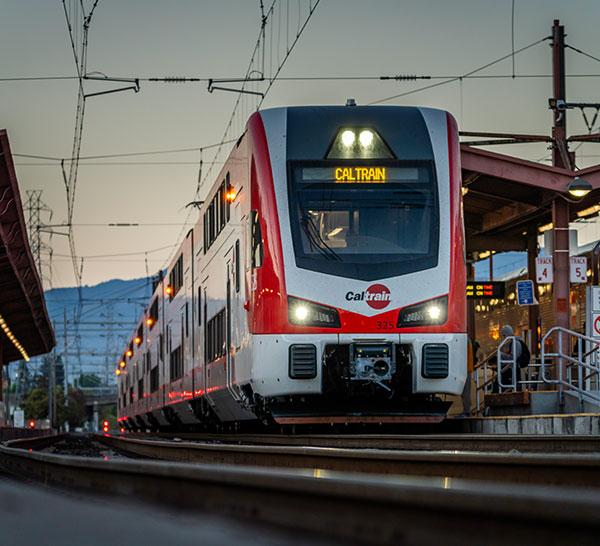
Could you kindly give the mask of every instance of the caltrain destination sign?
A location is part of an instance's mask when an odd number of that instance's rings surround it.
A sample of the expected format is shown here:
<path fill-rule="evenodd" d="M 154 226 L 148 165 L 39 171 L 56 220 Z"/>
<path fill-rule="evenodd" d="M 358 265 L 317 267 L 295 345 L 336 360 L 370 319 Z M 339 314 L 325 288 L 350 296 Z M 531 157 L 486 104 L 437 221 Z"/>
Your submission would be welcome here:
<path fill-rule="evenodd" d="M 338 167 L 334 169 L 335 182 L 342 183 L 346 182 L 351 183 L 359 182 L 366 183 L 386 183 L 386 167 Z"/>
<path fill-rule="evenodd" d="M 352 165 L 337 165 L 330 167 L 308 167 L 302 168 L 302 182 L 328 182 L 340 184 L 382 184 L 394 182 L 409 182 L 416 183 L 420 182 L 419 177 L 419 169 L 411 167 L 400 167 Z"/>

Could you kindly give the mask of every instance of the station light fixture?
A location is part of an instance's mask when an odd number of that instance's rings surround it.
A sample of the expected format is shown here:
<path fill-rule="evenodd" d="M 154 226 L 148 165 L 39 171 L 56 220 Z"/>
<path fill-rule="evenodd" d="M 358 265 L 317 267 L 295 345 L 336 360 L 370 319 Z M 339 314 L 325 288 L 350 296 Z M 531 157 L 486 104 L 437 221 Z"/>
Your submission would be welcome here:
<path fill-rule="evenodd" d="M 469 188 L 464 186 L 461 188 L 462 196 L 464 197 L 469 192 Z"/>
<path fill-rule="evenodd" d="M 119 367 L 122 369 L 126 367 L 126 362 L 123 360 L 122 359 L 119 363 Z"/>
<path fill-rule="evenodd" d="M 133 353 L 134 352 L 130 349 L 129 348 L 126 352 L 126 356 L 128 357 L 132 357 Z"/>
<path fill-rule="evenodd" d="M 600 204 L 597 204 L 582 210 L 576 213 L 579 218 L 590 216 L 599 212 L 600 212 Z"/>
<path fill-rule="evenodd" d="M 592 191 L 592 186 L 589 182 L 584 179 L 580 177 L 576 177 L 568 184 L 567 189 L 568 193 L 573 197 L 579 199 L 585 197 L 588 193 Z"/>
<path fill-rule="evenodd" d="M 4 332 L 7 337 L 12 343 L 14 347 L 18 350 L 24 360 L 27 362 L 30 360 L 29 355 L 13 333 L 2 315 L 0 313 L 0 327 Z"/>
<path fill-rule="evenodd" d="M 549 223 L 539 227 L 538 230 L 539 233 L 543 233 L 549 230 L 553 229 L 553 223 Z"/>
<path fill-rule="evenodd" d="M 173 287 L 171 285 L 167 285 L 165 289 L 165 291 L 166 295 L 171 296 L 173 295 Z"/>
<path fill-rule="evenodd" d="M 152 317 L 148 317 L 146 320 L 146 325 L 150 327 L 153 326 L 154 322 L 154 319 Z"/>
<path fill-rule="evenodd" d="M 122 373 L 120 368 L 117 368 L 115 371 L 116 376 L 120 376 L 121 374 Z"/>
<path fill-rule="evenodd" d="M 142 340 L 140 336 L 136 336 L 134 339 L 134 343 L 139 346 L 141 344 Z"/>

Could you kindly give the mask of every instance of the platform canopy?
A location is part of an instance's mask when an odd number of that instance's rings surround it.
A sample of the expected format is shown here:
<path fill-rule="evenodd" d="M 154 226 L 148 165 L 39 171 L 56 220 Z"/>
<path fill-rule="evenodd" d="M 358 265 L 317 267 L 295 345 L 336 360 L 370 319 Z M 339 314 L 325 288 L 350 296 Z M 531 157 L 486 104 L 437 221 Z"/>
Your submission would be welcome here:
<path fill-rule="evenodd" d="M 525 251 L 527 247 L 527 233 L 537 233 L 539 227 L 552 223 L 552 201 L 559 196 L 568 200 L 571 221 L 579 218 L 583 211 L 592 216 L 600 211 L 600 207 L 594 208 L 600 201 L 600 165 L 577 171 L 550 166 L 461 144 L 461 155 L 467 252 L 494 250 L 498 252 L 509 251 Z M 576 200 L 569 196 L 567 186 L 576 177 L 581 177 L 591 184 L 593 190 L 582 199 Z"/>
<path fill-rule="evenodd" d="M 49 352 L 55 345 L 54 333 L 47 313 L 41 281 L 30 249 L 19 190 L 7 134 L 5 130 L 0 130 L 0 328 L 0 364 L 6 364 L 13 361 Z"/>

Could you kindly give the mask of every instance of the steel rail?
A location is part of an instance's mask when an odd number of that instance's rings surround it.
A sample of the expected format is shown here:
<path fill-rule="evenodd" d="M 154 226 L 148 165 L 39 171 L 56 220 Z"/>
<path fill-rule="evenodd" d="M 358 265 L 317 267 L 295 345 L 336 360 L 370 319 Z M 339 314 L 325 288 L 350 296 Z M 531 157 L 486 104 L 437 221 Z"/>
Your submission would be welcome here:
<path fill-rule="evenodd" d="M 517 451 L 521 452 L 566 453 L 600 453 L 600 435 L 537 435 L 503 434 L 490 435 L 482 434 L 427 434 L 415 435 L 369 434 L 308 434 L 290 435 L 266 434 L 219 434 L 197 433 L 129 433 L 127 437 L 146 439 L 178 439 L 194 441 L 242 444 L 328 447 L 347 448 L 365 448 L 411 450 L 429 450 L 495 452 Z"/>
<path fill-rule="evenodd" d="M 504 482 L 600 488 L 600 454 L 494 453 L 455 451 L 421 451 L 338 448 L 299 446 L 242 445 L 137 439 L 106 435 L 96 435 L 95 439 L 114 449 L 150 458 L 172 461 L 209 464 L 252 465 L 267 467 L 304 468 L 334 471 L 402 475 L 439 476 Z"/>
<path fill-rule="evenodd" d="M 91 491 L 98 495 L 119 496 L 159 504 L 164 507 L 194 511 L 210 511 L 325 535 L 352 543 L 461 546 L 474 543 L 481 545 L 532 544 L 548 545 L 561 544 L 596 545 L 600 526 L 600 491 L 499 484 L 441 478 L 388 477 L 338 473 L 319 470 L 289 470 L 132 460 L 108 460 L 49 454 L 0 445 L 0 463 L 6 471 L 53 486 Z"/>

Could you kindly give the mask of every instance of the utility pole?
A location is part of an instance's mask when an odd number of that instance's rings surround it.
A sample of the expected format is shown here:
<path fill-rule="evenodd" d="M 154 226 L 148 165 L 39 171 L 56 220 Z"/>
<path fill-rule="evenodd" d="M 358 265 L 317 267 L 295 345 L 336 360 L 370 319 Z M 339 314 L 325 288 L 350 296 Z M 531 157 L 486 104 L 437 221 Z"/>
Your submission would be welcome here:
<path fill-rule="evenodd" d="M 53 352 L 47 357 L 48 367 L 48 417 L 51 430 L 55 428 L 55 411 L 56 407 L 55 402 L 55 353 Z"/>
<path fill-rule="evenodd" d="M 553 200 L 552 207 L 553 239 L 553 271 L 554 275 L 553 302 L 557 326 L 569 329 L 570 325 L 569 309 L 570 287 L 569 262 L 569 203 L 562 196 L 558 196 Z M 552 31 L 552 55 L 553 97 L 557 104 L 564 104 L 566 100 L 565 54 L 565 39 L 564 26 L 560 25 L 559 20 L 554 20 Z M 569 153 L 566 134 L 567 123 L 566 116 L 567 112 L 566 108 L 557 107 L 553 109 L 554 121 L 552 132 L 553 140 L 552 158 L 553 166 L 571 170 L 572 158 Z"/>
<path fill-rule="evenodd" d="M 63 327 L 64 345 L 63 343 L 64 350 L 62 358 L 63 365 L 64 383 L 64 393 L 65 407 L 69 407 L 68 386 L 68 370 L 67 363 L 68 353 L 67 326 L 67 310 L 66 305 L 63 308 Z"/>

